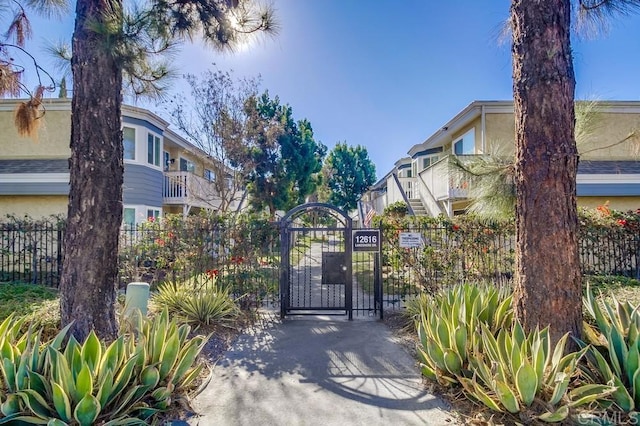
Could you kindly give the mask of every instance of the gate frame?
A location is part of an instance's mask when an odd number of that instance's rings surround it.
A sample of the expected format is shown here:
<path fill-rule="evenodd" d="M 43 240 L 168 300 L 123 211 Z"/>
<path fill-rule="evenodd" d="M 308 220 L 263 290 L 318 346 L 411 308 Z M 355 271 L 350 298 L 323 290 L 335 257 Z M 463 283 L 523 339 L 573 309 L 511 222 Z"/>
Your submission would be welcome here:
<path fill-rule="evenodd" d="M 342 218 L 344 225 L 343 227 L 327 228 L 327 230 L 339 230 L 344 232 L 345 243 L 345 254 L 347 258 L 346 264 L 345 301 L 345 310 L 349 320 L 353 320 L 353 286 L 352 263 L 352 220 L 346 212 L 339 208 L 330 204 L 317 202 L 310 202 L 295 207 L 288 211 L 280 220 L 280 240 L 281 244 L 280 251 L 281 258 L 280 267 L 280 278 L 279 282 L 280 292 L 280 317 L 283 318 L 288 314 L 288 305 L 289 299 L 291 266 L 289 257 L 291 246 L 290 248 L 289 230 L 295 219 L 305 213 L 311 212 L 315 210 L 328 210 L 338 219 Z"/>

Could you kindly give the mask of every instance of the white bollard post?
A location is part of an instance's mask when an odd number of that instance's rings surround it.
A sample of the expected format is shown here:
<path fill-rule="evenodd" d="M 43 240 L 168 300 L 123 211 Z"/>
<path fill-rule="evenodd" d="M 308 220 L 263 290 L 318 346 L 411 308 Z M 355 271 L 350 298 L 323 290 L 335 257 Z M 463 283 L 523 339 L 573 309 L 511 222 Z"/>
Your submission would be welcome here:
<path fill-rule="evenodd" d="M 142 282 L 132 282 L 127 285 L 125 301 L 125 316 L 131 314 L 134 309 L 138 309 L 144 317 L 147 315 L 148 301 L 150 292 L 148 283 Z"/>

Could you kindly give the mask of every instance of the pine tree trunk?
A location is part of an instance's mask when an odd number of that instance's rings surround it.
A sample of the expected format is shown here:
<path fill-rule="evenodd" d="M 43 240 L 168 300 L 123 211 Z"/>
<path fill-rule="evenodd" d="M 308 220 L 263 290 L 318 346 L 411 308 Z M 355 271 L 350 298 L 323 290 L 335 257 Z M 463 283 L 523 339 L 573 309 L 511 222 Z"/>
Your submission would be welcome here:
<path fill-rule="evenodd" d="M 513 66 L 516 137 L 516 266 L 514 304 L 517 317 L 528 330 L 550 326 L 553 341 L 568 331 L 577 337 L 581 335 L 582 318 L 581 307 L 581 278 L 577 239 L 576 176 L 578 159 L 574 131 L 574 98 L 575 84 L 570 45 L 570 0 L 545 0 L 541 1 L 513 0 L 511 7 L 511 20 L 513 32 Z"/>
<path fill-rule="evenodd" d="M 114 338 L 118 332 L 115 311 L 118 243 L 122 212 L 123 154 L 121 125 L 122 71 L 106 48 L 105 35 L 97 34 L 89 28 L 86 23 L 102 19 L 102 14 L 113 7 L 121 7 L 121 0 L 78 0 L 76 8 L 76 20 L 74 33 L 72 66 L 73 78 L 70 177 L 70 191 L 67 226 L 65 237 L 63 265 L 60 285 L 61 301 L 61 317 L 63 325 L 73 322 L 71 333 L 81 342 L 93 329 L 101 337 L 108 339 Z"/>

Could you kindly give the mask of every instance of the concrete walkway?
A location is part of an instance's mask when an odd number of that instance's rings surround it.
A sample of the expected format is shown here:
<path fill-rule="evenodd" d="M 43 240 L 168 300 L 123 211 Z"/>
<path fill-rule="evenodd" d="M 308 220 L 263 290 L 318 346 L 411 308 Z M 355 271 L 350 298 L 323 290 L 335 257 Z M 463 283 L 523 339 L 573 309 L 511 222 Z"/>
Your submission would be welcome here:
<path fill-rule="evenodd" d="M 375 320 L 360 320 L 348 321 L 339 317 L 314 316 L 281 320 L 275 319 L 267 321 L 250 333 L 240 337 L 225 357 L 214 369 L 213 378 L 206 388 L 193 402 L 193 408 L 200 415 L 189 420 L 190 425 L 242 426 L 293 425 L 316 426 L 387 425 L 455 425 L 457 420 L 448 413 L 446 403 L 426 392 L 416 362 L 394 338 L 387 326 Z"/>

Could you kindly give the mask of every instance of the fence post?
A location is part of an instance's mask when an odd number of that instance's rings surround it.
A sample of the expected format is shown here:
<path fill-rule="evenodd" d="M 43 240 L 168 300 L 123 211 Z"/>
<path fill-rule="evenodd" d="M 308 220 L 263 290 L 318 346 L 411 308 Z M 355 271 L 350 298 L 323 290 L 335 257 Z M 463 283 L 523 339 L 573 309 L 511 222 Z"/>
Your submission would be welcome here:
<path fill-rule="evenodd" d="M 382 253 L 384 249 L 384 242 L 383 225 L 381 220 L 379 225 L 380 239 L 380 250 L 374 254 L 374 307 L 377 303 L 380 313 L 379 316 L 380 320 L 384 320 L 383 297 L 383 290 L 382 267 Z"/>
<path fill-rule="evenodd" d="M 56 258 L 57 266 L 57 279 L 56 286 L 59 286 L 62 273 L 63 248 L 63 235 L 62 226 L 59 224 L 57 228 L 57 254 Z"/>

